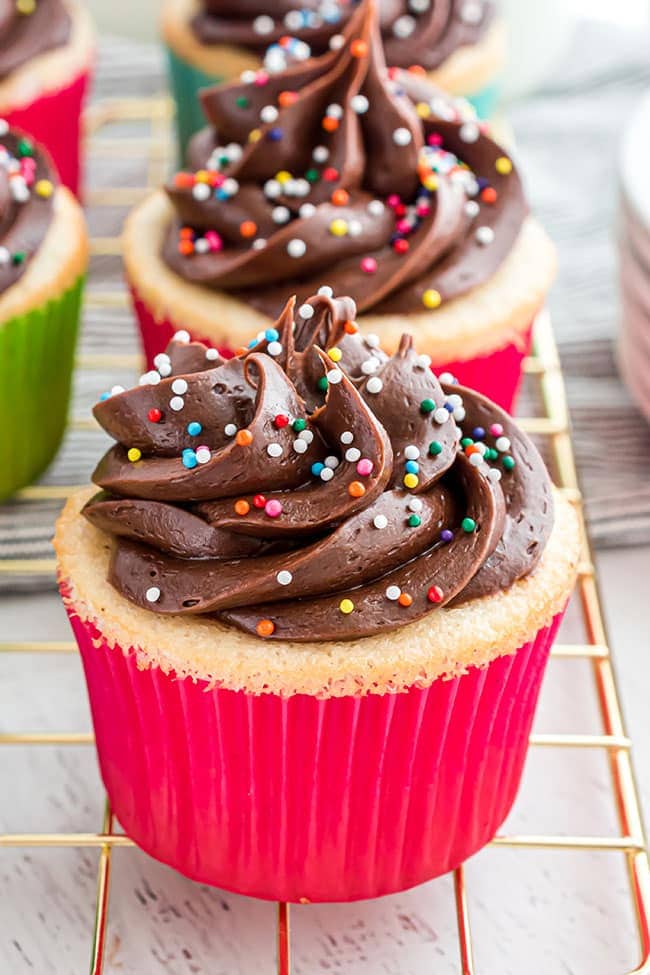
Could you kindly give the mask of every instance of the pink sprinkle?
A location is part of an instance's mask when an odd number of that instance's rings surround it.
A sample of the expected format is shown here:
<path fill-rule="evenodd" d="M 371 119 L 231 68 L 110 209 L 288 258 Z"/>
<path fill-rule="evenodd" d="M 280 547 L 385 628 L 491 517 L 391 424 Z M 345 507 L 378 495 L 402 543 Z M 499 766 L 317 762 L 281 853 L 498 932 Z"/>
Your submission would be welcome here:
<path fill-rule="evenodd" d="M 262 71 L 258 71 L 255 78 L 255 85 L 261 87 L 267 84 L 269 80 L 269 76 L 266 72 Z"/>
<path fill-rule="evenodd" d="M 396 229 L 398 233 L 403 234 L 407 234 L 411 231 L 411 226 L 410 222 L 406 219 L 399 219 L 396 224 Z"/>
<path fill-rule="evenodd" d="M 377 262 L 375 258 L 370 257 L 366 257 L 361 260 L 360 265 L 361 269 L 364 273 L 371 274 L 375 273 L 377 269 Z"/>
<path fill-rule="evenodd" d="M 219 234 L 215 231 L 208 231 L 204 234 L 207 241 L 212 252 L 217 252 L 222 250 L 223 246 L 223 242 Z"/>
<path fill-rule="evenodd" d="M 500 423 L 495 423 L 490 426 L 489 431 L 490 429 L 490 434 L 496 437 L 503 435 L 503 427 Z"/>
<path fill-rule="evenodd" d="M 280 501 L 272 499 L 266 503 L 265 508 L 265 512 L 267 516 L 274 518 L 278 517 L 281 514 L 283 509 Z"/>
<path fill-rule="evenodd" d="M 218 188 L 224 183 L 226 178 L 223 173 L 216 173 L 211 176 L 210 181 L 211 185 Z"/>
<path fill-rule="evenodd" d="M 425 204 L 421 204 L 417 206 L 416 211 L 417 216 L 421 218 L 427 217 L 431 211 L 429 205 Z"/>
<path fill-rule="evenodd" d="M 442 136 L 438 133 L 433 133 L 428 136 L 427 141 L 430 146 L 442 146 Z"/>
<path fill-rule="evenodd" d="M 394 209 L 400 205 L 401 201 L 399 195 L 395 194 L 390 194 L 387 199 L 387 203 L 390 208 Z"/>
<path fill-rule="evenodd" d="M 363 458 L 358 461 L 356 468 L 357 472 L 360 476 L 368 476 L 372 473 L 374 465 L 372 461 L 366 458 Z"/>

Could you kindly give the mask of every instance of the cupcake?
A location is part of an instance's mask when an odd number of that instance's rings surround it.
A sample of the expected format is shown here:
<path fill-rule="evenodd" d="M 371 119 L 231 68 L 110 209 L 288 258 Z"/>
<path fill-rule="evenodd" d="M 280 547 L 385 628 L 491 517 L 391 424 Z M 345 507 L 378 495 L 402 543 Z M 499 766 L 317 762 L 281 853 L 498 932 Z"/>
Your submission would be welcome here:
<path fill-rule="evenodd" d="M 190 137 L 204 125 L 196 100 L 199 88 L 236 79 L 242 72 L 263 69 L 272 72 L 335 48 L 358 3 L 347 0 L 307 0 L 299 5 L 284 0 L 280 3 L 238 2 L 231 0 L 166 0 L 163 10 L 162 28 L 169 58 L 171 81 L 177 107 L 178 132 L 182 158 Z M 454 94 L 469 98 L 482 118 L 492 114 L 498 93 L 497 80 L 505 58 L 505 30 L 490 0 L 378 0 L 382 37 L 389 65 L 424 73 L 432 83 Z"/>
<path fill-rule="evenodd" d="M 436 371 L 448 371 L 510 410 L 520 381 L 522 360 L 530 347 L 532 323 L 555 273 L 555 250 L 540 225 L 528 212 L 519 176 L 509 156 L 492 140 L 463 103 L 455 102 L 412 72 L 386 72 L 374 5 L 365 3 L 353 13 L 338 49 L 275 74 L 258 73 L 253 80 L 209 89 L 201 100 L 210 125 L 191 141 L 188 170 L 177 173 L 164 189 L 153 193 L 128 217 L 124 239 L 124 258 L 148 361 L 161 351 L 179 328 L 227 353 L 240 347 L 250 334 L 269 327 L 280 312 L 286 293 L 297 293 L 300 304 L 321 285 L 356 295 L 363 332 L 376 335 L 387 351 L 395 351 L 404 330 L 412 333 L 420 353 L 429 355 Z"/>
<path fill-rule="evenodd" d="M 23 129 L 48 149 L 57 167 L 62 183 L 74 193 L 78 192 L 80 177 L 80 117 L 92 66 L 94 50 L 94 38 L 90 19 L 83 5 L 77 0 L 0 0 L 0 114 L 11 126 Z"/>
<path fill-rule="evenodd" d="M 58 183 L 57 173 L 48 154 L 25 134 L 9 128 L 5 120 L 0 120 L 0 451 L 0 501 L 31 482 L 48 466 L 60 444 L 66 423 L 76 338 L 79 321 L 82 284 L 89 256 L 83 212 L 70 192 Z"/>
<path fill-rule="evenodd" d="M 70 498 L 55 530 L 60 588 L 83 658 L 102 774 L 113 808 L 126 831 L 145 851 L 196 880 L 257 897 L 290 901 L 341 901 L 378 896 L 413 886 L 455 867 L 491 839 L 510 809 L 518 788 L 545 662 L 575 578 L 580 545 L 574 510 L 554 489 L 534 445 L 503 410 L 480 395 L 452 382 L 440 383 L 406 334 L 391 357 L 356 329 L 354 302 L 317 294 L 294 316 L 293 298 L 270 330 L 237 357 L 225 360 L 215 350 L 178 334 L 137 388 L 105 394 L 93 413 L 115 443 L 93 473 L 94 487 Z"/>

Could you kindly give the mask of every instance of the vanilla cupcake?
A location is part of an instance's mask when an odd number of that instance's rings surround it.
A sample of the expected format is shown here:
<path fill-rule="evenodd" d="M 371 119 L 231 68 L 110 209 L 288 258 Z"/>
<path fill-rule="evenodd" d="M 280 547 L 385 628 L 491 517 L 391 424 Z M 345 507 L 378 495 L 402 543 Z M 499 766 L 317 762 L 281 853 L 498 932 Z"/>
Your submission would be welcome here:
<path fill-rule="evenodd" d="M 264 69 L 273 72 L 335 48 L 357 5 L 349 0 L 307 0 L 297 7 L 292 0 L 266 4 L 257 0 L 166 0 L 163 10 L 162 29 L 169 57 L 171 81 L 176 103 L 181 157 L 191 136 L 204 125 L 195 101 L 199 88 L 238 78 L 243 71 Z M 505 29 L 490 0 L 377 0 L 381 29 L 388 65 L 424 73 L 432 83 L 455 95 L 468 97 L 481 117 L 490 117 L 498 95 L 498 78 L 503 66 L 505 51 Z"/>
<path fill-rule="evenodd" d="M 127 832 L 147 852 L 195 879 L 253 896 L 288 901 L 332 901 L 379 896 L 423 882 L 454 867 L 490 840 L 506 816 L 517 792 L 545 661 L 574 582 L 580 546 L 577 520 L 571 506 L 554 491 L 537 449 L 501 408 L 451 381 L 441 385 L 406 334 L 392 357 L 353 329 L 354 302 L 319 295 L 297 310 L 291 299 L 278 322 L 236 359 L 223 360 L 216 351 L 179 334 L 136 388 L 103 396 L 94 415 L 116 443 L 97 466 L 92 488 L 72 496 L 57 525 L 56 540 L 61 591 L 79 644 L 88 683 L 101 771 L 114 811 Z"/>
<path fill-rule="evenodd" d="M 522 361 L 530 346 L 532 322 L 543 303 L 555 271 L 555 249 L 528 208 L 517 170 L 508 154 L 492 140 L 463 103 L 454 102 L 415 73 L 386 71 L 374 6 L 364 3 L 352 16 L 337 50 L 272 75 L 255 73 L 241 83 L 213 88 L 203 94 L 203 106 L 210 123 L 191 143 L 188 170 L 178 173 L 168 186 L 146 199 L 127 219 L 123 255 L 149 362 L 180 328 L 226 352 L 239 348 L 250 333 L 269 326 L 280 310 L 286 291 L 296 292 L 301 302 L 321 286 L 356 294 L 361 328 L 394 352 L 403 331 L 412 332 L 418 349 L 429 356 L 436 371 L 449 371 L 510 410 L 519 384 Z"/>

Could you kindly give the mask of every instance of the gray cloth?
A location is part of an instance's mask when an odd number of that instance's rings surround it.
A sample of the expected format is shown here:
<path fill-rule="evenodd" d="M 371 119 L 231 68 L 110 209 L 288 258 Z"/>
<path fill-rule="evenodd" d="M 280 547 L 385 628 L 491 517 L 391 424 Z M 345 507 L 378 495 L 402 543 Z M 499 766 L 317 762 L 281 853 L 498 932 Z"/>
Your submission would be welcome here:
<path fill-rule="evenodd" d="M 647 38 L 589 22 L 580 29 L 570 56 L 554 76 L 559 79 L 535 96 L 509 108 L 517 142 L 517 152 L 534 208 L 558 244 L 561 270 L 550 303 L 567 383 L 578 457 L 594 542 L 601 546 L 650 542 L 650 430 L 635 410 L 618 377 L 614 358 L 618 312 L 614 236 L 617 197 L 616 164 L 621 129 L 638 95 L 650 84 Z M 107 123 L 93 140 L 88 169 L 88 185 L 92 193 L 108 187 L 147 186 L 147 141 L 154 123 L 139 119 Z M 93 256 L 81 348 L 83 355 L 103 353 L 129 354 L 138 350 L 137 334 L 128 307 L 98 305 L 93 295 L 124 292 L 119 256 Z M 102 45 L 94 97 L 96 103 L 103 99 L 147 97 L 161 93 L 165 84 L 162 54 L 154 47 L 107 39 Z M 59 502 L 21 501 L 0 506 L 0 558 L 51 558 L 50 537 Z M 72 429 L 43 483 L 61 485 L 85 484 L 107 441 L 102 433 Z M 98 394 L 116 383 L 131 384 L 136 377 L 132 369 L 114 367 L 101 372 L 85 368 L 77 371 L 73 415 L 85 418 Z M 87 209 L 92 234 L 102 237 L 118 234 L 126 208 L 102 205 L 91 195 Z M 52 584 L 51 574 L 18 579 L 0 574 L 0 587 L 43 588 Z M 534 383 L 529 380 L 522 400 L 522 412 L 532 411 Z"/>

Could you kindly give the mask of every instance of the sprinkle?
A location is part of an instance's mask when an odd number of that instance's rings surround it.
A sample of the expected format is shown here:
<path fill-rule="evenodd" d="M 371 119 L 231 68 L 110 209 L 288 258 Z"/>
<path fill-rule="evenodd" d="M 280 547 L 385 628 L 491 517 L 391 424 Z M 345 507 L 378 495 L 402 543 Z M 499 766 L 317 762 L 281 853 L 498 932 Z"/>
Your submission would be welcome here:
<path fill-rule="evenodd" d="M 361 363 L 361 371 L 366 375 L 370 375 L 377 371 L 380 366 L 380 361 L 373 355 L 368 359 Z"/>
<path fill-rule="evenodd" d="M 180 343 L 186 344 L 190 342 L 190 335 L 188 331 L 184 329 L 182 329 L 175 332 L 173 336 L 173 340 Z M 169 356 L 163 353 L 164 358 L 169 361 Z"/>
<path fill-rule="evenodd" d="M 211 452 L 208 446 L 202 445 L 197 448 L 196 453 L 196 458 L 199 464 L 204 464 L 209 462 L 211 458 Z"/>
<path fill-rule="evenodd" d="M 401 594 L 401 590 L 398 586 L 394 585 L 389 585 L 385 591 L 385 597 L 391 601 L 397 601 Z"/>
<path fill-rule="evenodd" d="M 307 426 L 307 421 L 303 418 L 298 418 L 292 422 L 292 429 L 297 433 L 301 432 L 305 430 Z"/>
<path fill-rule="evenodd" d="M 419 527 L 421 524 L 421 519 L 419 515 L 415 514 L 411 514 L 408 519 L 408 523 L 409 527 Z"/>
<path fill-rule="evenodd" d="M 158 587 L 152 586 L 146 590 L 145 597 L 147 601 L 152 603 L 156 602 L 160 599 L 161 595 L 161 591 Z"/>
<path fill-rule="evenodd" d="M 255 222 L 251 220 L 243 220 L 239 228 L 241 236 L 247 239 L 255 237 L 257 230 L 257 226 Z"/>
<path fill-rule="evenodd" d="M 412 140 L 412 135 L 409 129 L 404 127 L 400 127 L 393 131 L 393 141 L 395 145 L 402 147 L 409 145 Z"/>
<path fill-rule="evenodd" d="M 124 392 L 125 392 L 125 390 L 123 386 L 119 385 L 114 385 L 111 389 L 110 393 L 112 397 L 113 396 L 118 395 Z"/>
<path fill-rule="evenodd" d="M 516 465 L 514 458 L 508 455 L 507 455 L 502 458 L 502 463 L 506 471 L 512 471 Z"/>
<path fill-rule="evenodd" d="M 324 296 L 328 298 L 332 298 L 334 293 L 332 288 L 329 286 L 321 286 L 318 290 L 318 294 Z"/>
<path fill-rule="evenodd" d="M 369 102 L 366 96 L 360 94 L 353 96 L 350 100 L 350 106 L 356 114 L 364 114 L 369 109 Z"/>
<path fill-rule="evenodd" d="M 496 468 L 490 468 L 487 472 L 487 477 L 491 482 L 496 483 L 500 481 L 502 477 L 501 471 Z"/>
<path fill-rule="evenodd" d="M 277 581 L 280 585 L 285 586 L 289 585 L 292 581 L 293 577 L 291 572 L 287 570 L 282 570 L 277 573 L 276 578 Z"/>
<path fill-rule="evenodd" d="M 273 328 L 267 328 L 263 333 L 263 337 L 269 342 L 273 342 L 279 340 L 279 333 L 277 329 Z"/>
<path fill-rule="evenodd" d="M 373 523 L 374 527 L 381 530 L 386 528 L 388 524 L 388 520 L 385 515 L 379 514 L 373 519 Z"/>
<path fill-rule="evenodd" d="M 511 173 L 513 168 L 513 164 L 509 158 L 505 156 L 500 156 L 502 157 L 498 157 L 495 163 L 495 168 L 497 172 L 501 175 L 507 175 Z"/>
<path fill-rule="evenodd" d="M 367 206 L 368 212 L 373 216 L 378 216 L 382 215 L 385 209 L 384 202 L 378 199 L 376 199 L 369 202 Z"/>
<path fill-rule="evenodd" d="M 353 58 L 360 59 L 366 57 L 368 53 L 368 43 L 361 39 L 354 39 L 350 45 L 350 53 Z"/>
<path fill-rule="evenodd" d="M 256 626 L 256 632 L 261 637 L 270 637 L 275 631 L 275 625 L 271 619 L 261 619 Z"/>
<path fill-rule="evenodd" d="M 479 204 L 473 200 L 468 200 L 465 205 L 465 212 L 467 216 L 471 219 L 473 219 L 479 214 L 480 210 Z"/>
<path fill-rule="evenodd" d="M 224 428 L 224 434 L 228 437 L 234 437 L 237 433 L 237 426 L 233 423 L 228 423 Z"/>
<path fill-rule="evenodd" d="M 422 301 L 425 307 L 432 309 L 439 307 L 442 301 L 442 297 L 438 291 L 434 289 L 426 289 L 422 296 Z"/>
<path fill-rule="evenodd" d="M 150 422 L 154 423 L 158 423 L 162 418 L 162 414 L 160 410 L 156 408 L 153 408 L 148 411 L 148 418 Z"/>
<path fill-rule="evenodd" d="M 360 460 L 361 456 L 361 452 L 358 448 L 354 447 L 350 447 L 345 453 L 345 460 L 350 463 L 355 463 Z"/>
<path fill-rule="evenodd" d="M 280 342 L 273 341 L 268 344 L 267 349 L 268 354 L 274 357 L 281 355 L 283 348 Z"/>
<path fill-rule="evenodd" d="M 503 435 L 503 427 L 500 423 L 495 423 L 490 426 L 489 430 L 490 434 L 496 437 Z"/>
<path fill-rule="evenodd" d="M 501 436 L 496 440 L 495 445 L 496 449 L 500 452 L 505 452 L 509 450 L 511 446 L 511 442 L 509 438 L 505 436 Z"/>
<path fill-rule="evenodd" d="M 431 365 L 431 357 L 425 354 L 422 354 L 417 357 L 416 362 L 417 367 L 421 369 L 428 369 Z"/>
<path fill-rule="evenodd" d="M 292 238 L 287 245 L 287 252 L 290 257 L 295 258 L 301 258 L 306 253 L 307 247 L 304 240 L 297 238 Z"/>
<path fill-rule="evenodd" d="M 370 274 L 374 274 L 377 270 L 377 262 L 375 258 L 368 256 L 363 258 L 360 263 L 360 268 L 363 273 Z"/>
<path fill-rule="evenodd" d="M 406 473 L 403 479 L 403 483 L 405 487 L 409 489 L 413 489 L 417 487 L 419 483 L 419 479 L 417 475 L 413 473 Z"/>
<path fill-rule="evenodd" d="M 413 601 L 412 597 L 408 593 L 402 592 L 398 598 L 398 602 L 400 606 L 407 608 L 411 606 Z"/>
<path fill-rule="evenodd" d="M 351 614 L 354 610 L 354 604 L 352 600 L 348 598 L 345 598 L 340 601 L 339 605 L 339 609 L 343 614 L 347 615 Z"/>
<path fill-rule="evenodd" d="M 444 424 L 448 420 L 450 415 L 448 411 L 445 407 L 441 407 L 434 410 L 433 418 L 436 423 L 440 425 Z"/>
<path fill-rule="evenodd" d="M 351 497 L 358 498 L 362 497 L 365 494 L 366 490 L 365 486 L 359 481 L 354 481 L 349 484 L 348 488 L 348 492 Z"/>
<path fill-rule="evenodd" d="M 180 396 L 174 396 L 170 401 L 169 405 L 171 409 L 177 412 L 183 409 L 184 405 L 184 399 Z"/>
<path fill-rule="evenodd" d="M 351 444 L 354 440 L 354 436 L 352 432 L 348 431 L 344 431 L 340 436 L 340 441 L 345 445 Z"/>
<path fill-rule="evenodd" d="M 440 442 L 436 441 L 432 441 L 429 445 L 428 451 L 431 456 L 438 456 L 442 452 L 443 448 Z"/>
<path fill-rule="evenodd" d="M 192 189 L 192 195 L 197 201 L 202 202 L 206 201 L 212 196 L 212 191 L 209 185 L 205 183 L 196 183 Z"/>
<path fill-rule="evenodd" d="M 324 465 L 320 462 L 314 462 L 311 467 L 311 473 L 316 477 L 320 477 L 321 472 L 324 470 Z"/>
<path fill-rule="evenodd" d="M 277 443 L 270 443 L 267 447 L 267 453 L 270 457 L 275 458 L 282 456 L 283 450 L 281 444 Z"/>
<path fill-rule="evenodd" d="M 133 447 L 128 450 L 127 455 L 130 462 L 134 463 L 140 460 L 142 455 L 140 449 Z"/>
<path fill-rule="evenodd" d="M 328 383 L 335 385 L 340 383 L 343 378 L 343 374 L 340 369 L 336 368 L 328 371 L 327 376 Z"/>
<path fill-rule="evenodd" d="M 187 382 L 183 378 L 178 378 L 173 381 L 171 387 L 172 391 L 176 394 L 182 396 L 187 392 L 188 386 Z"/>
<path fill-rule="evenodd" d="M 245 516 L 249 513 L 250 509 L 250 504 L 245 499 L 241 499 L 236 501 L 234 507 L 235 513 L 239 516 Z"/>
<path fill-rule="evenodd" d="M 49 179 L 41 179 L 36 182 L 34 189 L 37 195 L 42 198 L 47 199 L 51 197 L 54 189 L 53 185 Z"/>
<path fill-rule="evenodd" d="M 326 392 L 329 385 L 327 376 L 323 376 L 318 379 L 317 384 L 317 388 L 322 392 Z"/>
<path fill-rule="evenodd" d="M 311 319 L 315 313 L 312 305 L 306 303 L 299 307 L 299 316 L 307 320 Z"/>
<path fill-rule="evenodd" d="M 434 400 L 427 398 L 420 402 L 420 409 L 423 414 L 428 414 L 436 410 L 436 406 Z"/>
<path fill-rule="evenodd" d="M 366 389 L 368 393 L 375 394 L 379 393 L 383 387 L 383 382 L 379 377 L 373 376 L 367 381 L 366 385 Z"/>
<path fill-rule="evenodd" d="M 198 464 L 198 460 L 195 452 L 191 449 L 188 448 L 183 451 L 182 462 L 185 467 L 189 469 L 194 469 Z"/>
<path fill-rule="evenodd" d="M 420 451 L 418 447 L 414 445 L 407 445 L 404 451 L 404 455 L 407 460 L 417 460 L 420 456 Z"/>
<path fill-rule="evenodd" d="M 485 203 L 489 205 L 494 205 L 498 199 L 498 195 L 496 190 L 492 187 L 485 187 L 481 193 L 481 200 Z"/>
<path fill-rule="evenodd" d="M 283 509 L 282 505 L 280 501 L 276 499 L 272 499 L 266 502 L 265 509 L 265 513 L 268 517 L 275 518 L 279 516 L 282 513 Z"/>
<path fill-rule="evenodd" d="M 299 454 L 304 454 L 308 449 L 308 444 L 304 439 L 298 438 L 292 442 L 292 447 L 295 452 Z"/>
<path fill-rule="evenodd" d="M 348 225 L 347 221 L 341 218 L 336 218 L 330 223 L 329 228 L 331 234 L 337 237 L 342 237 L 346 235 L 348 231 Z"/>
<path fill-rule="evenodd" d="M 253 499 L 253 504 L 256 508 L 261 509 L 265 507 L 266 503 L 266 499 L 264 495 L 260 494 L 256 494 Z"/>
<path fill-rule="evenodd" d="M 419 498 L 411 498 L 408 503 L 408 509 L 416 513 L 422 511 L 423 507 L 423 501 Z"/>
<path fill-rule="evenodd" d="M 476 528 L 476 524 L 475 520 L 470 517 L 466 517 L 461 521 L 461 526 L 464 532 L 469 533 L 473 533 Z"/>
<path fill-rule="evenodd" d="M 274 418 L 273 422 L 275 427 L 279 429 L 283 428 L 287 426 L 289 422 L 289 418 L 284 414 L 277 414 Z"/>
<path fill-rule="evenodd" d="M 339 460 L 335 455 L 331 455 L 326 457 L 324 463 L 325 467 L 329 468 L 333 470 L 339 466 Z"/>
<path fill-rule="evenodd" d="M 452 531 L 448 529 L 443 529 L 440 534 L 441 541 L 445 543 L 449 543 L 453 541 L 454 535 Z"/>
<path fill-rule="evenodd" d="M 489 246 L 494 240 L 494 231 L 489 226 L 480 226 L 475 233 L 475 238 L 478 243 L 483 246 Z"/>
<path fill-rule="evenodd" d="M 459 134 L 462 141 L 466 143 L 473 143 L 477 141 L 480 135 L 480 131 L 478 125 L 473 122 L 466 122 L 459 128 Z"/>
<path fill-rule="evenodd" d="M 308 444 L 311 444 L 314 438 L 314 433 L 310 430 L 306 429 L 306 430 L 299 432 L 298 438 L 304 441 Z"/>
<path fill-rule="evenodd" d="M 427 591 L 427 597 L 430 602 L 435 603 L 439 603 L 442 601 L 444 594 L 441 588 L 433 584 Z"/>
<path fill-rule="evenodd" d="M 260 15 L 255 18 L 252 25 L 254 32 L 260 35 L 265 35 L 273 32 L 275 24 L 272 18 L 267 15 Z"/>
<path fill-rule="evenodd" d="M 359 475 L 364 477 L 368 476 L 372 473 L 374 466 L 373 462 L 367 458 L 362 458 L 357 464 L 356 470 Z"/>
<path fill-rule="evenodd" d="M 276 206 L 271 212 L 271 216 L 274 222 L 278 224 L 285 224 L 290 220 L 291 214 L 289 210 L 286 206 Z"/>
<path fill-rule="evenodd" d="M 328 467 L 323 467 L 323 468 L 320 474 L 321 481 L 327 482 L 333 478 L 334 472 L 332 468 Z"/>
<path fill-rule="evenodd" d="M 240 446 L 249 446 L 253 441 L 253 435 L 249 430 L 245 429 L 243 430 L 239 430 L 236 435 L 236 443 Z"/>
<path fill-rule="evenodd" d="M 331 347 L 327 352 L 328 357 L 334 362 L 339 362 L 342 358 L 342 354 L 341 350 L 337 347 Z"/>
<path fill-rule="evenodd" d="M 419 464 L 415 461 L 408 460 L 410 461 L 406 461 L 405 466 L 406 473 L 415 474 L 419 473 Z"/>

